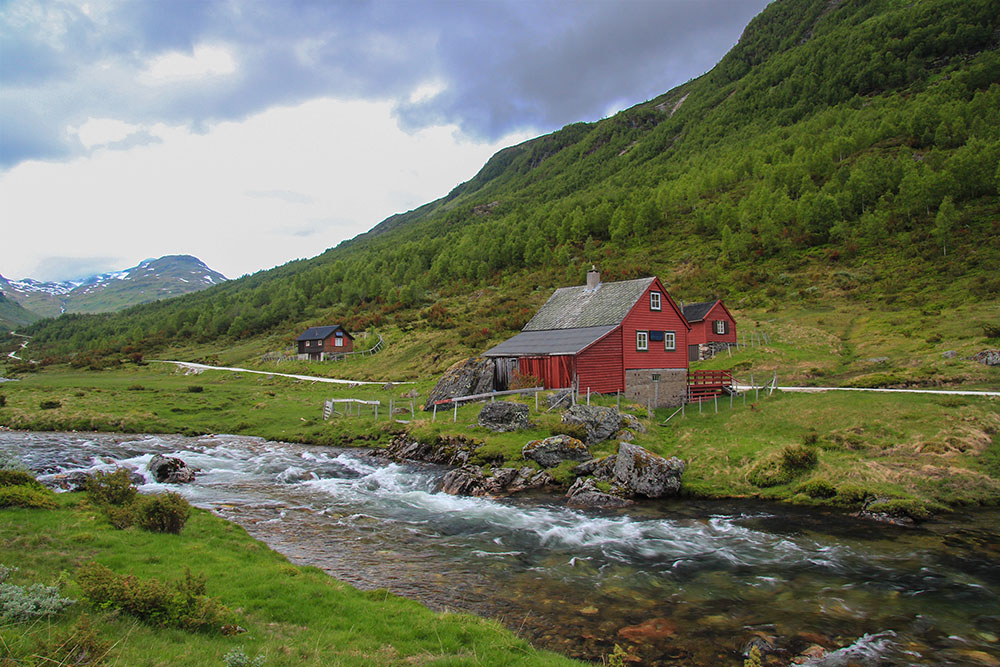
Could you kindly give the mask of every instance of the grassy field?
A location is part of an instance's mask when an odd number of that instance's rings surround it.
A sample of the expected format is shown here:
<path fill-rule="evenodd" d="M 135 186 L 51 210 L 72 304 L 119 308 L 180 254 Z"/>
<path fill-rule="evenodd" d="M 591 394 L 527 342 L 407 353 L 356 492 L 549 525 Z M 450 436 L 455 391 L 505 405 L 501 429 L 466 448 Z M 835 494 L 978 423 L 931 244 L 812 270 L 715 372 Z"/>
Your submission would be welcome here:
<path fill-rule="evenodd" d="M 331 578 L 317 568 L 296 566 L 247 535 L 242 528 L 197 509 L 179 535 L 144 532 L 138 529 L 116 530 L 79 494 L 63 494 L 56 510 L 4 508 L 0 525 L 0 564 L 20 568 L 7 583 L 27 586 L 34 583 L 59 584 L 63 595 L 79 601 L 54 617 L 18 623 L 0 620 L 0 665 L 95 664 L 59 661 L 55 647 L 79 630 L 81 617 L 109 648 L 104 664 L 140 667 L 225 665 L 224 656 L 241 646 L 250 659 L 262 654 L 268 667 L 284 665 L 562 665 L 579 664 L 554 654 L 535 650 L 494 622 L 467 615 L 436 612 L 382 590 L 362 592 Z M 196 632 L 153 626 L 127 615 L 98 609 L 83 599 L 75 578 L 81 565 L 96 560 L 117 573 L 169 581 L 183 579 L 186 569 L 207 579 L 206 593 L 233 611 L 233 621 L 247 631 L 230 637 L 215 631 Z"/>

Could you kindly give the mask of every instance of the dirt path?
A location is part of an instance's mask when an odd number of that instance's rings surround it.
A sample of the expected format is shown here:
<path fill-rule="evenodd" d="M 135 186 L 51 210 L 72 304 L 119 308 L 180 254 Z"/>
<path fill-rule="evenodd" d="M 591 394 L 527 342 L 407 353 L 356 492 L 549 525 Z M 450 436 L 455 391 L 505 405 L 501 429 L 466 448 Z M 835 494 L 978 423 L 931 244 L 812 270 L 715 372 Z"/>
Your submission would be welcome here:
<path fill-rule="evenodd" d="M 954 390 L 912 389 L 866 388 L 848 387 L 812 387 L 776 386 L 777 390 L 785 392 L 818 393 L 833 391 L 875 392 L 884 393 L 907 393 L 953 395 L 1000 397 L 1000 391 Z M 738 390 L 743 391 L 755 389 L 754 385 L 738 385 Z M 763 391 L 770 390 L 770 385 L 760 385 L 756 387 Z"/>
<path fill-rule="evenodd" d="M 413 384 L 409 382 L 383 381 L 369 381 L 338 379 L 322 377 L 264 371 L 233 367 L 214 366 L 189 362 L 165 360 L 149 360 L 154 363 L 163 363 L 174 364 L 180 367 L 189 369 L 198 373 L 208 370 L 218 370 L 285 377 L 303 380 L 336 384 L 359 385 L 381 385 L 389 383 L 396 384 Z"/>

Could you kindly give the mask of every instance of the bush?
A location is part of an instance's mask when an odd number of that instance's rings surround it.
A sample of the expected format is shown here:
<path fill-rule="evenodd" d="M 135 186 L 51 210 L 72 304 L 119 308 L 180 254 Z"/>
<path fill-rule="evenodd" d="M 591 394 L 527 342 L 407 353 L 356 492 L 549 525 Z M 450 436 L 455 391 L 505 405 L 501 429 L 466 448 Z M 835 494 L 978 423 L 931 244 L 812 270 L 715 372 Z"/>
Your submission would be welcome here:
<path fill-rule="evenodd" d="M 39 405 L 40 409 L 45 410 L 61 408 L 61 402 L 53 400 L 47 400 L 45 401 L 41 401 Z"/>
<path fill-rule="evenodd" d="M 135 522 L 142 528 L 149 531 L 179 534 L 191 514 L 191 505 L 181 496 L 173 491 L 168 493 L 140 497 L 136 503 L 135 514 Z"/>
<path fill-rule="evenodd" d="M 770 457 L 756 463 L 751 469 L 747 475 L 747 479 L 749 483 L 759 488 L 767 488 L 789 483 L 792 479 L 790 472 L 783 468 L 779 459 Z"/>
<path fill-rule="evenodd" d="M 243 645 L 234 649 L 222 657 L 227 667 L 262 667 L 265 663 L 265 655 L 259 654 L 251 659 L 245 652 Z"/>
<path fill-rule="evenodd" d="M 826 480 L 821 478 L 814 478 L 799 485 L 796 490 L 798 492 L 815 499 L 825 499 L 834 497 L 837 493 L 837 489 L 830 483 Z"/>
<path fill-rule="evenodd" d="M 18 470 L 0 469 L 0 487 L 21 486 L 37 489 L 44 489 L 45 487 L 30 473 L 24 470 Z"/>
<path fill-rule="evenodd" d="M 816 465 L 818 458 L 817 451 L 815 447 L 800 445 L 788 445 L 781 450 L 781 466 L 790 472 L 806 470 Z"/>
<path fill-rule="evenodd" d="M 201 385 L 189 385 L 186 390 L 190 393 L 200 393 L 204 391 L 204 387 Z"/>
<path fill-rule="evenodd" d="M 1000 338 L 1000 323 L 985 323 L 981 326 L 985 337 L 991 339 Z"/>
<path fill-rule="evenodd" d="M 188 570 L 184 579 L 172 584 L 166 584 L 154 578 L 143 580 L 131 575 L 117 575 L 108 568 L 94 561 L 85 565 L 78 570 L 77 581 L 85 596 L 99 608 L 121 611 L 153 625 L 191 630 L 204 630 L 220 627 L 228 621 L 232 613 L 216 600 L 205 595 L 205 579 L 193 576 Z"/>
<path fill-rule="evenodd" d="M 2 394 L 0 394 L 0 407 L 5 407 L 6 405 L 6 396 Z"/>
<path fill-rule="evenodd" d="M 130 505 L 136 500 L 137 490 L 131 483 L 129 470 L 125 468 L 118 468 L 112 473 L 101 471 L 97 472 L 88 479 L 86 485 L 86 493 L 89 501 L 99 507 L 124 507 Z"/>
<path fill-rule="evenodd" d="M 18 569 L 4 566 L 0 563 L 0 616 L 9 621 L 18 622 L 42 616 L 54 615 L 76 601 L 60 596 L 58 587 L 51 587 L 40 584 L 34 584 L 26 588 L 22 586 L 4 583 Z"/>
<path fill-rule="evenodd" d="M 17 507 L 47 509 L 52 509 L 56 508 L 55 495 L 51 490 L 44 488 L 33 488 L 26 486 L 11 486 L 7 487 L 0 487 L 0 507 Z"/>

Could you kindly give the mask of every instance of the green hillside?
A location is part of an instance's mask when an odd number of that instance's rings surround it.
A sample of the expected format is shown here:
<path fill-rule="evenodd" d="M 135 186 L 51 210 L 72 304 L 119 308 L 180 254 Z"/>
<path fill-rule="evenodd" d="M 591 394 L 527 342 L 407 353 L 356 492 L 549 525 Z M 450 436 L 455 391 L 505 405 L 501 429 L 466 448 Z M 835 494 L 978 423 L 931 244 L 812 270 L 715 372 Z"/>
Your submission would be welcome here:
<path fill-rule="evenodd" d="M 693 301 L 719 295 L 751 321 L 779 319 L 801 334 L 803 322 L 788 322 L 790 312 L 805 312 L 809 326 L 850 346 L 862 313 L 868 321 L 891 320 L 898 339 L 932 337 L 917 325 L 921 317 L 936 327 L 946 314 L 962 309 L 971 315 L 956 333 L 970 346 L 987 326 L 1000 323 L 1000 197 L 1000 13 L 994 0 L 871 1 L 777 0 L 748 25 L 739 43 L 708 74 L 600 122 L 575 124 L 497 153 L 476 176 L 436 202 L 383 221 L 369 232 L 324 253 L 173 300 L 137 306 L 115 315 L 67 315 L 32 327 L 33 343 L 50 355 L 119 355 L 123 349 L 209 351 L 238 350 L 245 358 L 284 346 L 307 324 L 342 321 L 354 330 L 393 327 L 406 339 L 434 340 L 436 361 L 403 365 L 415 372 L 433 371 L 518 329 L 554 286 L 579 283 L 591 262 L 600 265 L 605 281 L 657 274 L 676 298 Z M 828 373 L 846 370 L 822 360 L 801 363 Z M 816 309 L 834 309 L 837 317 L 816 316 Z"/>
<path fill-rule="evenodd" d="M 38 315 L 24 308 L 17 303 L 9 299 L 0 291 L 0 328 L 6 331 L 12 329 L 19 328 L 36 321 L 40 319 Z"/>

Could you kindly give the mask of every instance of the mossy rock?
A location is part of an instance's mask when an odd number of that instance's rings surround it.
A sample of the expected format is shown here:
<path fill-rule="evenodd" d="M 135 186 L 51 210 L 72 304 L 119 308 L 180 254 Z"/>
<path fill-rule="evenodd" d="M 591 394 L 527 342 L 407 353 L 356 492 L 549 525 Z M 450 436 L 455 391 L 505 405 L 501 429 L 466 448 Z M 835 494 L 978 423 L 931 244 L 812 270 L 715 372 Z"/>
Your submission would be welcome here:
<path fill-rule="evenodd" d="M 815 499 L 828 499 L 837 495 L 837 489 L 829 482 L 825 479 L 821 478 L 813 478 L 801 484 L 797 487 L 796 492 L 804 494 Z"/>

